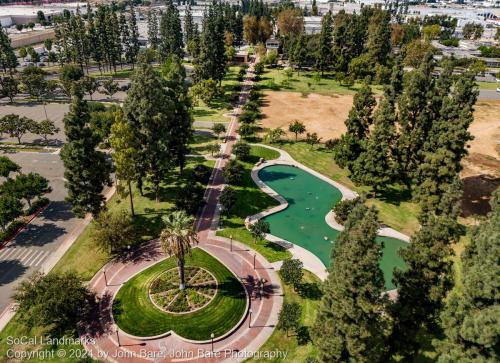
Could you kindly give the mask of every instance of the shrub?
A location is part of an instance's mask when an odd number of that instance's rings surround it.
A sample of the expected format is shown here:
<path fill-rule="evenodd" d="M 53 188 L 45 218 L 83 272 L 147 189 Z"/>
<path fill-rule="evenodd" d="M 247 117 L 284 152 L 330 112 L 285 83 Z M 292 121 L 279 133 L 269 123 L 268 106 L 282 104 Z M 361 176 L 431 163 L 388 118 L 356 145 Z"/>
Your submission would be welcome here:
<path fill-rule="evenodd" d="M 240 160 L 248 158 L 250 154 L 250 150 L 251 148 L 249 144 L 245 142 L 239 141 L 241 142 L 236 143 L 233 148 L 233 152 L 237 159 L 241 159 Z"/>
<path fill-rule="evenodd" d="M 335 148 L 339 141 L 339 139 L 330 139 L 325 142 L 325 148 L 331 151 L 332 150 Z"/>
<path fill-rule="evenodd" d="M 236 192 L 234 188 L 230 186 L 226 186 L 222 191 L 219 198 L 219 201 L 222 207 L 222 212 L 223 214 L 228 213 L 233 206 L 236 201 Z"/>
<path fill-rule="evenodd" d="M 345 223 L 349 215 L 353 209 L 356 204 L 360 201 L 360 197 L 357 197 L 353 199 L 342 200 L 335 204 L 333 208 L 333 212 L 335 213 L 335 218 L 338 223 L 343 224 Z"/>
<path fill-rule="evenodd" d="M 249 101 L 243 106 L 243 110 L 245 111 L 258 112 L 260 111 L 260 105 L 259 101 Z"/>
<path fill-rule="evenodd" d="M 211 174 L 211 170 L 210 168 L 203 164 L 199 164 L 194 167 L 192 174 L 194 180 L 203 184 L 207 184 Z"/>
<path fill-rule="evenodd" d="M 258 101 L 262 96 L 262 94 L 258 91 L 254 89 L 252 89 L 249 94 L 249 98 L 248 96 L 249 101 Z"/>
<path fill-rule="evenodd" d="M 295 291 L 299 287 L 302 281 L 303 273 L 303 264 L 300 260 L 296 259 L 287 259 L 284 260 L 279 272 L 282 278 L 285 283 L 293 285 Z"/>
<path fill-rule="evenodd" d="M 239 120 L 243 123 L 253 123 L 256 119 L 260 117 L 260 114 L 257 112 L 245 110 L 240 115 Z"/>
<path fill-rule="evenodd" d="M 17 219 L 10 223 L 8 227 L 6 228 L 5 232 L 1 231 L 0 232 L 0 242 L 3 242 L 7 240 L 12 237 L 17 230 L 22 227 L 26 224 L 26 220 L 24 219 Z"/>
<path fill-rule="evenodd" d="M 257 240 L 261 240 L 264 238 L 265 234 L 270 233 L 270 224 L 263 220 L 261 219 L 256 222 L 250 226 L 250 231 L 253 237 L 255 243 Z"/>
<path fill-rule="evenodd" d="M 242 124 L 238 130 L 239 134 L 244 138 L 247 138 L 251 136 L 255 133 L 256 129 L 256 126 L 251 124 Z"/>
<path fill-rule="evenodd" d="M 298 303 L 294 302 L 295 303 L 287 303 L 283 304 L 282 308 L 279 315 L 278 329 L 286 331 L 287 337 L 290 329 L 296 331 L 299 329 L 299 325 L 301 313 L 301 307 Z"/>
<path fill-rule="evenodd" d="M 230 160 L 227 164 L 223 169 L 223 176 L 226 182 L 230 184 L 238 184 L 241 180 L 243 176 L 244 172 L 244 168 L 242 164 L 235 160 Z"/>
<path fill-rule="evenodd" d="M 262 62 L 258 62 L 260 63 L 255 64 L 254 70 L 256 75 L 258 76 L 262 74 L 263 73 L 265 68 L 263 63 Z"/>
<path fill-rule="evenodd" d="M 189 182 L 178 192 L 178 194 L 175 203 L 176 208 L 183 210 L 188 214 L 195 215 L 200 207 L 204 204 L 203 195 L 204 197 L 204 188 L 203 188 L 194 182 Z"/>
<path fill-rule="evenodd" d="M 136 231 L 131 216 L 125 211 L 123 210 L 118 213 L 112 213 L 108 211 L 101 212 L 94 220 L 90 235 L 91 240 L 100 248 L 111 253 L 116 253 L 124 249 L 128 246 L 133 245 L 136 241 Z"/>
<path fill-rule="evenodd" d="M 22 281 L 16 289 L 13 298 L 18 304 L 17 317 L 25 324 L 29 327 L 42 326 L 50 326 L 56 331 L 64 332 L 69 331 L 76 331 L 77 323 L 81 321 L 86 310 L 96 299 L 85 286 L 80 278 L 75 273 L 54 274 L 44 275 L 40 273 L 36 273 L 27 279 Z"/>

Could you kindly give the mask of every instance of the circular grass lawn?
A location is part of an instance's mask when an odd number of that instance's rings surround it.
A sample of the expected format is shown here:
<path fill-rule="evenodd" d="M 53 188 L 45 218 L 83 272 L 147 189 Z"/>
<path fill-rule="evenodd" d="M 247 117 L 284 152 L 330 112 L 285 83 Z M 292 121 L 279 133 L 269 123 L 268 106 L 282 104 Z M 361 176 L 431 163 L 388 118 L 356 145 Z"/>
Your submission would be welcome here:
<path fill-rule="evenodd" d="M 176 267 L 176 259 L 171 257 L 152 266 L 127 281 L 119 290 L 113 302 L 113 317 L 118 326 L 125 332 L 136 336 L 147 337 L 160 335 L 171 330 L 185 338 L 195 340 L 209 340 L 212 333 L 217 337 L 226 333 L 238 323 L 245 312 L 247 297 L 242 284 L 225 266 L 200 248 L 193 248 L 191 257 L 187 256 L 186 261 L 186 266 L 194 266 L 201 267 L 209 271 L 217 280 L 217 293 L 210 303 L 197 311 L 187 314 L 170 314 L 159 309 L 151 302 L 148 292 L 151 282 L 157 277 L 166 271 Z"/>

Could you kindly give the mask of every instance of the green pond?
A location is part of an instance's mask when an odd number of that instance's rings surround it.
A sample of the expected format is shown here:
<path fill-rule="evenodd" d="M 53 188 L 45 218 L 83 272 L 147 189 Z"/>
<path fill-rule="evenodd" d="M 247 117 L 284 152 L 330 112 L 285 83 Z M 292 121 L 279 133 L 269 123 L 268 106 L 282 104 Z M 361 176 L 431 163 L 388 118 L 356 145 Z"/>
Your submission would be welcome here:
<path fill-rule="evenodd" d="M 282 211 L 272 214 L 264 218 L 270 224 L 271 234 L 300 246 L 308 250 L 318 257 L 326 266 L 330 266 L 330 251 L 339 232 L 328 225 L 325 220 L 326 214 L 330 211 L 334 204 L 341 200 L 342 196 L 341 192 L 332 185 L 301 169 L 286 165 L 273 165 L 259 170 L 259 178 L 276 192 L 286 199 L 289 204 L 287 208 Z M 384 274 L 386 288 L 390 290 L 395 288 L 392 282 L 393 271 L 395 267 L 404 268 L 404 262 L 398 254 L 398 249 L 408 246 L 406 242 L 398 239 L 387 237 L 377 237 L 377 241 L 383 244 L 383 256 L 381 262 L 381 268 Z"/>

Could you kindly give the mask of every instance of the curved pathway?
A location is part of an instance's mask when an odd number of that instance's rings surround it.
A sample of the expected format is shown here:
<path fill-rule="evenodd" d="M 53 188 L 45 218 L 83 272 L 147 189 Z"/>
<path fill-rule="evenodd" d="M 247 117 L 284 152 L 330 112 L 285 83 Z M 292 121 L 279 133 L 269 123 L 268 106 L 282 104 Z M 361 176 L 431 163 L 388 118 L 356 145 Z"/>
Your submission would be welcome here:
<path fill-rule="evenodd" d="M 264 168 L 273 165 L 290 165 L 304 170 L 337 188 L 342 193 L 342 199 L 352 199 L 358 196 L 358 194 L 341 184 L 296 161 L 289 153 L 281 149 L 271 146 L 263 144 L 253 144 L 279 152 L 280 156 L 276 159 L 265 161 L 256 165 L 252 170 L 251 177 L 260 189 L 277 200 L 281 204 L 246 218 L 246 225 L 254 223 L 260 219 L 283 210 L 288 207 L 288 202 L 259 178 L 259 171 Z M 318 257 L 308 250 L 291 242 L 270 234 L 266 234 L 266 239 L 270 241 L 281 245 L 288 249 L 294 257 L 300 259 L 303 263 L 305 268 L 317 275 L 320 279 L 325 280 L 328 274 L 326 267 Z M 410 237 L 389 227 L 381 227 L 378 231 L 378 235 L 402 240 L 406 242 L 410 242 Z M 345 228 L 335 220 L 333 211 L 330 211 L 325 217 L 325 221 L 331 228 L 341 231 Z M 281 261 L 273 264 L 276 268 L 280 267 Z"/>
<path fill-rule="evenodd" d="M 157 240 L 151 241 L 129 256 L 109 262 L 89 283 L 89 287 L 97 293 L 100 299 L 99 317 L 80 329 L 88 340 L 83 344 L 93 357 L 101 361 L 116 362 L 239 362 L 251 357 L 271 335 L 277 322 L 278 314 L 283 302 L 282 292 L 279 278 L 273 267 L 259 254 L 243 244 L 220 237 L 215 237 L 215 230 L 218 224 L 218 197 L 224 185 L 222 169 L 228 161 L 234 143 L 237 138 L 236 131 L 241 106 L 245 103 L 252 84 L 253 65 L 249 69 L 236 109 L 226 135 L 227 142 L 222 146 L 222 157 L 216 161 L 205 195 L 206 204 L 199 216 L 196 225 L 200 241 L 199 247 L 205 250 L 218 259 L 232 271 L 245 286 L 250 298 L 249 308 L 239 325 L 235 327 L 231 333 L 214 339 L 213 352 L 211 342 L 191 342 L 173 333 L 168 333 L 161 337 L 150 339 L 142 339 L 130 336 L 119 329 L 113 321 L 111 310 L 113 297 L 124 283 L 141 271 L 167 257 L 162 252 Z M 255 284 L 262 279 L 268 280 L 266 286 L 262 294 Z"/>

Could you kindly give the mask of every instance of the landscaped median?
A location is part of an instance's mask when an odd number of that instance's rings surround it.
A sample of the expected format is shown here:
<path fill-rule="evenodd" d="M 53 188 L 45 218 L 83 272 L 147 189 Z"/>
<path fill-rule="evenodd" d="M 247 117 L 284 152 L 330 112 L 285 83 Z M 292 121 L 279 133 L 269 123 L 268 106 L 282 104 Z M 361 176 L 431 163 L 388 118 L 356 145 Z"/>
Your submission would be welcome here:
<path fill-rule="evenodd" d="M 182 314 L 163 311 L 152 303 L 150 296 L 150 289 L 152 284 L 158 277 L 176 266 L 176 259 L 171 257 L 156 264 L 139 273 L 124 284 L 118 292 L 113 303 L 113 317 L 118 326 L 126 333 L 139 337 L 153 337 L 173 331 L 182 338 L 201 341 L 210 339 L 212 333 L 216 337 L 222 336 L 237 326 L 246 312 L 248 300 L 243 285 L 231 271 L 215 258 L 200 248 L 194 248 L 191 256 L 186 259 L 186 268 L 193 267 L 201 267 L 210 273 L 217 280 L 215 297 L 206 305 L 190 313 Z M 187 288 L 191 287 L 188 280 Z"/>
<path fill-rule="evenodd" d="M 236 193 L 236 202 L 227 215 L 223 217 L 223 229 L 216 232 L 216 235 L 236 240 L 248 245 L 262 255 L 270 262 L 274 262 L 286 259 L 291 257 L 291 253 L 281 246 L 272 242 L 255 240 L 245 226 L 245 218 L 277 205 L 277 201 L 262 191 L 258 187 L 251 178 L 251 171 L 255 164 L 261 158 L 268 160 L 275 159 L 280 156 L 278 152 L 259 146 L 252 146 L 250 156 L 242 162 L 245 171 L 242 180 L 239 184 L 234 186 Z"/>

